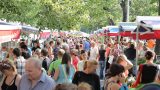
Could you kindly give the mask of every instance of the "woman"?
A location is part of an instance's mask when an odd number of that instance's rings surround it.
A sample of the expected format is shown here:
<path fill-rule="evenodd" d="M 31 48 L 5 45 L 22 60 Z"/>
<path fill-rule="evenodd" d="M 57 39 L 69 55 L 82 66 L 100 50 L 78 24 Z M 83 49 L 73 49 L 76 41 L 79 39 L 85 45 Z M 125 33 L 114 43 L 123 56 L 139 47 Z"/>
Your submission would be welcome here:
<path fill-rule="evenodd" d="M 78 86 L 78 90 L 92 90 L 92 87 L 87 83 L 82 82 L 82 84 L 81 82 Z"/>
<path fill-rule="evenodd" d="M 124 83 L 125 82 L 124 73 L 123 75 L 124 70 L 125 70 L 123 66 L 119 64 L 114 63 L 112 64 L 111 65 L 109 69 L 108 77 L 109 77 L 106 82 L 105 85 L 105 90 L 120 90 L 122 85 L 119 85 L 118 81 L 119 82 Z M 127 88 L 126 90 L 128 90 Z"/>
<path fill-rule="evenodd" d="M 79 50 L 73 49 L 71 53 L 72 61 L 72 63 L 75 69 L 78 70 L 78 66 L 77 68 L 79 60 L 78 55 L 78 51 Z"/>
<path fill-rule="evenodd" d="M 1 62 L 0 63 L 0 70 L 4 75 L 5 76 L 1 85 L 1 90 L 17 90 L 17 88 L 19 84 L 21 77 L 19 74 L 18 75 L 15 67 L 13 64 L 13 62 L 12 64 L 9 60 L 5 60 Z"/>
<path fill-rule="evenodd" d="M 73 66 L 71 64 L 71 57 L 68 53 L 64 53 L 62 60 L 61 66 L 60 64 L 59 67 L 55 70 L 54 79 L 57 83 L 57 84 L 66 83 L 71 83 L 72 81 L 73 76 L 75 72 L 75 70 Z"/>
<path fill-rule="evenodd" d="M 34 53 L 37 48 L 41 49 L 40 46 L 39 40 L 37 40 L 33 41 L 32 55 L 33 53 L 34 55 Z"/>
<path fill-rule="evenodd" d="M 32 56 L 36 57 L 40 59 L 41 59 L 41 49 L 37 48 L 35 51 L 35 52 Z"/>
<path fill-rule="evenodd" d="M 49 67 L 48 74 L 49 76 L 53 76 L 55 71 L 59 66 L 61 64 L 63 55 L 65 52 L 63 49 L 60 49 L 58 52 L 58 59 L 54 61 L 53 60 Z"/>
<path fill-rule="evenodd" d="M 78 71 L 83 71 L 84 69 L 84 64 L 87 60 L 87 52 L 86 54 L 85 50 L 81 50 L 80 61 L 78 63 Z"/>
<path fill-rule="evenodd" d="M 103 44 L 100 46 L 99 55 L 99 60 L 100 74 L 100 79 L 103 79 L 104 78 L 104 74 L 103 71 L 104 73 L 105 63 L 105 55 L 106 49 L 105 51 L 105 46 Z"/>
<path fill-rule="evenodd" d="M 77 90 L 77 86 L 71 83 L 64 83 L 62 84 L 58 84 L 55 88 L 54 90 Z"/>
<path fill-rule="evenodd" d="M 152 51 L 148 51 L 145 53 L 146 63 L 145 64 L 141 64 L 139 67 L 139 71 L 138 72 L 136 81 L 133 85 L 134 88 L 140 88 L 144 86 L 146 84 L 154 82 L 158 69 L 158 66 L 155 64 L 153 62 L 155 55 Z"/>
<path fill-rule="evenodd" d="M 98 66 L 98 62 L 95 60 L 90 60 L 92 61 L 87 61 L 84 66 L 84 70 L 82 71 L 77 71 L 74 76 L 72 83 L 73 83 L 77 85 L 79 85 L 79 83 L 84 82 L 89 84 L 90 86 L 91 84 L 92 90 L 100 90 L 100 81 L 99 77 L 96 73 L 96 70 Z"/>

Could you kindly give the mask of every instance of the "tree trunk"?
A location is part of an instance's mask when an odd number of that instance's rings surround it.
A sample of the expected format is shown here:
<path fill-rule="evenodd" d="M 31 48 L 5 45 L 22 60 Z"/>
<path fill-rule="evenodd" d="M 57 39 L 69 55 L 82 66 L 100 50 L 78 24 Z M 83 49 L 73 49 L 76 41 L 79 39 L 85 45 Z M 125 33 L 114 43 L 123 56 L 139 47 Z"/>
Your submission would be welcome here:
<path fill-rule="evenodd" d="M 122 9 L 123 19 L 122 20 L 123 22 L 127 22 L 127 16 L 128 18 L 127 13 L 130 13 L 128 12 L 127 12 L 127 8 L 128 10 L 127 5 L 127 0 L 122 0 L 120 4 L 120 5 Z"/>
<path fill-rule="evenodd" d="M 155 53 L 158 55 L 160 55 L 160 39 L 156 39 L 156 40 Z M 160 16 L 160 0 L 158 0 L 158 16 Z"/>
<path fill-rule="evenodd" d="M 158 15 L 160 15 L 160 0 L 158 0 Z"/>

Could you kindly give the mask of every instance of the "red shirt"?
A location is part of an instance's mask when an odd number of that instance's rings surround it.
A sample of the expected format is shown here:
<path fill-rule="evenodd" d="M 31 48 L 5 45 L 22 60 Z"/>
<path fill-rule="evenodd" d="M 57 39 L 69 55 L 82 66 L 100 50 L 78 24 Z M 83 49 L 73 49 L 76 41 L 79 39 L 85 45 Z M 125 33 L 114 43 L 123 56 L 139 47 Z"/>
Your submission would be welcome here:
<path fill-rule="evenodd" d="M 77 56 L 73 56 L 72 59 L 72 63 L 76 70 L 79 68 L 77 66 L 79 59 Z"/>

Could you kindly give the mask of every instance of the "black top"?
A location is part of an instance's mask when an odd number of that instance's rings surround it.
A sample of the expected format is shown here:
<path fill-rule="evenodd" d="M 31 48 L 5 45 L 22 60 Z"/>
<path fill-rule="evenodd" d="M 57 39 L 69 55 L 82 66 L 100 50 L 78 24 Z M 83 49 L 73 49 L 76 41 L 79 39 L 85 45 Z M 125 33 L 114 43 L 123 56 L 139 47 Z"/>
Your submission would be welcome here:
<path fill-rule="evenodd" d="M 24 59 L 27 59 L 31 57 L 29 53 L 25 52 L 22 52 L 22 57 L 23 55 Z"/>
<path fill-rule="evenodd" d="M 127 48 L 125 52 L 124 52 L 127 58 L 127 59 L 132 60 L 134 60 L 136 57 L 136 49 L 132 48 L 128 48 L 128 50 Z"/>
<path fill-rule="evenodd" d="M 147 64 L 143 64 L 142 73 L 141 79 L 141 83 L 144 84 L 150 83 L 154 81 L 157 74 L 158 68 L 158 66 L 156 65 Z"/>
<path fill-rule="evenodd" d="M 99 50 L 99 56 L 100 54 L 99 61 L 105 61 L 105 54 L 106 50 Z"/>
<path fill-rule="evenodd" d="M 34 51 L 39 48 L 40 49 L 41 49 L 38 45 L 37 47 L 33 47 L 32 50 L 32 51 L 36 52 Z"/>
<path fill-rule="evenodd" d="M 47 71 L 48 71 L 48 67 L 47 63 L 46 58 L 42 61 L 42 67 Z"/>
<path fill-rule="evenodd" d="M 8 85 L 4 82 L 6 82 L 6 78 L 8 77 L 5 78 L 1 87 L 2 90 L 17 90 L 17 86 L 15 84 L 16 79 L 17 75 L 16 75 L 14 79 L 9 83 L 13 83 L 12 82 L 14 83 L 12 85 Z"/>
<path fill-rule="evenodd" d="M 74 76 L 73 81 L 72 79 L 72 83 L 77 85 L 81 83 L 81 82 L 85 82 L 91 85 L 92 86 L 92 90 L 100 90 L 100 80 L 98 75 L 94 74 L 87 74 L 81 71 L 77 71 Z"/>

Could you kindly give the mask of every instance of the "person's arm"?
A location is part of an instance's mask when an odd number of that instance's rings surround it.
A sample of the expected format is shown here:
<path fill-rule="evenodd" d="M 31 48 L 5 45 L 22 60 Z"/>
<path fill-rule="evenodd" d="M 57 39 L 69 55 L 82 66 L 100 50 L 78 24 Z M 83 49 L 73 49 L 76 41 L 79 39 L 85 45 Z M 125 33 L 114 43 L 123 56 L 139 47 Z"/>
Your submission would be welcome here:
<path fill-rule="evenodd" d="M 128 60 L 126 60 L 127 64 L 126 69 L 128 69 L 128 70 L 132 68 L 133 66 L 132 62 Z"/>
<path fill-rule="evenodd" d="M 53 77 L 55 81 L 58 79 L 59 73 L 59 69 L 58 67 L 55 71 L 54 76 L 55 77 Z"/>
<path fill-rule="evenodd" d="M 15 85 L 18 87 L 20 83 L 21 77 L 21 75 L 17 75 Z"/>
<path fill-rule="evenodd" d="M 96 50 L 97 48 L 96 53 L 96 60 L 98 60 L 99 54 L 99 50 L 97 46 Z"/>
<path fill-rule="evenodd" d="M 78 72 L 76 72 L 73 78 L 72 83 L 78 85 L 79 78 L 78 77 Z"/>
<path fill-rule="evenodd" d="M 54 71 L 53 65 L 54 67 L 54 62 L 52 62 L 49 67 L 48 71 L 48 75 L 51 76 L 53 69 Z"/>

